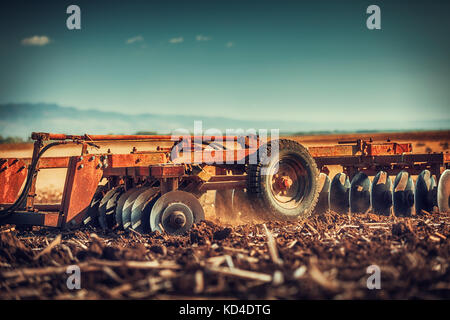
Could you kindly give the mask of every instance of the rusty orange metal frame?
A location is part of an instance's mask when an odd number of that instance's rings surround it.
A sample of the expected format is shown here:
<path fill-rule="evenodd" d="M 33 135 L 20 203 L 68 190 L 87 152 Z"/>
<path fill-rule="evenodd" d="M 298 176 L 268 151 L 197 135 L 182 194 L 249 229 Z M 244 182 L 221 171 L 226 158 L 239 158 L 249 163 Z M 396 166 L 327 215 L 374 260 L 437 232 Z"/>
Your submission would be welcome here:
<path fill-rule="evenodd" d="M 350 156 L 355 156 L 360 155 L 367 156 L 390 155 L 397 155 L 412 152 L 412 143 L 397 143 L 393 142 L 379 143 L 374 143 L 369 141 L 359 140 L 354 141 L 344 141 L 334 146 L 325 146 L 309 147 L 308 150 L 313 157 L 327 157 Z"/>
<path fill-rule="evenodd" d="M 81 223 L 84 214 L 89 206 L 99 183 L 103 175 L 100 164 L 100 159 L 96 157 L 88 158 L 79 156 L 81 157 L 70 157 L 64 190 L 64 194 L 62 202 L 62 207 L 64 214 L 64 218 L 63 222 L 66 223 L 73 221 L 77 224 Z"/>
<path fill-rule="evenodd" d="M 0 203 L 13 203 L 18 196 L 21 188 L 26 178 L 27 174 L 26 166 L 26 162 L 20 159 L 4 159 L 0 165 Z"/>
<path fill-rule="evenodd" d="M 33 133 L 32 138 L 36 140 L 32 157 L 36 157 L 43 146 L 43 142 L 49 140 L 70 140 L 83 146 L 81 156 L 43 157 L 38 161 L 38 169 L 67 168 L 67 173 L 61 204 L 34 204 L 34 186 L 29 193 L 29 199 L 26 210 L 19 211 L 0 222 L 5 223 L 20 223 L 58 227 L 64 227 L 71 224 L 80 224 L 102 178 L 107 178 L 110 184 L 117 185 L 118 181 L 134 183 L 143 179 L 154 179 L 160 181 L 161 193 L 176 189 L 181 181 L 191 182 L 190 191 L 198 191 L 245 188 L 246 184 L 245 165 L 251 155 L 257 152 L 260 142 L 257 137 L 222 136 L 215 139 L 208 137 L 212 141 L 238 141 L 242 149 L 206 150 L 195 145 L 195 140 L 204 138 L 192 136 L 175 138 L 171 136 L 111 135 L 73 135 L 42 133 Z M 412 175 L 426 168 L 439 177 L 440 171 L 450 163 L 450 154 L 413 154 L 411 143 L 374 143 L 370 141 L 356 140 L 342 142 L 337 145 L 312 147 L 308 148 L 320 170 L 326 172 L 329 165 L 342 165 L 345 173 L 352 175 L 361 170 L 371 175 L 383 169 L 392 175 L 407 167 Z M 15 159 L 0 159 L 0 207 L 6 207 L 16 200 L 26 178 L 28 169 L 33 158 Z M 139 141 L 172 142 L 174 147 L 177 143 L 184 142 L 180 146 L 182 151 L 177 153 L 175 158 L 171 158 L 173 148 L 158 146 L 156 151 L 133 152 L 126 154 L 88 154 L 86 146 L 98 141 Z M 204 179 L 192 174 L 192 167 L 196 165 L 200 165 L 208 178 Z M 33 186 L 37 178 L 33 176 Z"/>
<path fill-rule="evenodd" d="M 393 142 L 379 143 L 374 143 L 370 141 L 357 140 L 343 142 L 335 146 L 329 146 L 311 147 L 308 149 L 310 153 L 314 158 L 320 170 L 326 173 L 328 170 L 327 165 L 339 165 L 343 167 L 343 171 L 352 178 L 357 172 L 362 171 L 371 177 L 381 170 L 388 172 L 390 174 L 397 174 L 406 168 L 411 175 L 419 174 L 422 170 L 427 169 L 439 179 L 441 172 L 450 164 L 450 155 L 441 153 L 425 154 L 413 154 L 412 143 L 397 143 Z"/>

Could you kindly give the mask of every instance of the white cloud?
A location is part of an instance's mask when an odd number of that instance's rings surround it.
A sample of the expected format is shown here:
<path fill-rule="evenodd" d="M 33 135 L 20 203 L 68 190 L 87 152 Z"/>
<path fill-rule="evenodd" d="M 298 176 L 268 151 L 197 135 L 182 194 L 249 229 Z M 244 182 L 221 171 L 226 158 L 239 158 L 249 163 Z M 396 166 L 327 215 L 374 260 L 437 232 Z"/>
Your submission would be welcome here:
<path fill-rule="evenodd" d="M 21 41 L 22 45 L 27 46 L 44 46 L 50 43 L 51 41 L 49 37 L 45 36 L 39 36 L 35 35 L 35 36 L 27 38 L 26 38 Z"/>
<path fill-rule="evenodd" d="M 201 35 L 197 35 L 196 37 L 196 41 L 207 41 L 211 40 L 211 37 Z"/>
<path fill-rule="evenodd" d="M 176 43 L 180 43 L 184 41 L 183 37 L 178 37 L 176 38 L 171 38 L 169 41 L 169 43 L 176 44 Z"/>
<path fill-rule="evenodd" d="M 133 37 L 126 40 L 127 45 L 128 44 L 132 44 L 138 42 L 143 42 L 144 40 L 144 38 L 140 35 Z"/>
<path fill-rule="evenodd" d="M 230 41 L 226 43 L 226 47 L 229 48 L 233 47 L 234 45 L 234 43 Z"/>

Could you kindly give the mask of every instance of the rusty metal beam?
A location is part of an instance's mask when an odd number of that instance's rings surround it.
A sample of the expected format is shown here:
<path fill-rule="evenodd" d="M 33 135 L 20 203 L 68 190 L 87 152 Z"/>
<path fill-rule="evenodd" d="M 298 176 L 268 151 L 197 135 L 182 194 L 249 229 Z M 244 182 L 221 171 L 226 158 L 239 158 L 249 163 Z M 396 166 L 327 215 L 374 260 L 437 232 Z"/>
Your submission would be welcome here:
<path fill-rule="evenodd" d="M 33 132 L 31 136 L 32 140 L 68 140 L 91 141 L 145 141 L 179 141 L 183 139 L 200 140 L 204 139 L 209 140 L 209 136 L 193 136 L 189 135 L 185 136 L 171 135 L 87 135 L 89 134 L 81 135 L 71 135 L 50 133 L 38 132 Z M 214 136 L 214 138 L 224 141 L 237 141 L 243 137 L 237 136 Z M 255 136 L 254 139 L 258 139 Z"/>
<path fill-rule="evenodd" d="M 141 167 L 165 163 L 167 162 L 166 154 L 163 152 L 150 152 L 146 153 L 139 153 L 133 154 L 135 153 L 125 154 L 107 154 L 107 163 L 108 167 L 116 168 L 127 167 Z"/>
<path fill-rule="evenodd" d="M 169 165 L 156 165 L 151 167 L 151 175 L 156 178 L 162 179 L 163 178 L 174 178 L 183 176 L 185 172 L 185 168 L 184 165 L 180 164 L 171 164 Z"/>
<path fill-rule="evenodd" d="M 222 164 L 234 164 L 241 165 L 249 163 L 249 156 L 257 152 L 258 148 L 245 148 L 247 149 L 223 150 L 209 150 L 195 151 L 184 153 L 180 153 L 178 158 L 170 158 L 172 162 L 180 164 L 182 163 L 201 164 L 207 164 L 211 165 Z"/>
<path fill-rule="evenodd" d="M 68 166 L 69 161 L 69 157 L 42 157 L 39 161 L 39 168 L 41 169 L 60 168 L 67 168 Z"/>
<path fill-rule="evenodd" d="M 227 181 L 207 182 L 202 184 L 199 188 L 200 191 L 214 190 L 233 189 L 242 189 L 247 187 L 247 182 L 243 180 L 240 180 L 236 181 Z"/>
<path fill-rule="evenodd" d="M 160 188 L 161 194 L 164 194 L 168 192 L 173 191 L 178 189 L 178 178 L 163 178 L 161 179 L 160 180 Z"/>
<path fill-rule="evenodd" d="M 62 207 L 61 204 L 34 204 L 34 209 L 35 209 L 42 212 L 57 212 L 61 211 Z"/>
<path fill-rule="evenodd" d="M 23 185 L 25 181 L 27 174 L 26 165 L 24 161 L 20 159 L 5 159 L 0 166 L 0 203 L 12 203 L 16 200 Z"/>
<path fill-rule="evenodd" d="M 412 147 L 411 143 L 397 143 L 393 142 L 381 143 L 373 143 L 369 141 L 357 140 L 355 141 L 346 141 L 340 144 L 331 146 L 323 146 L 309 147 L 308 150 L 313 157 L 354 156 L 362 155 L 366 156 L 389 155 L 398 155 L 412 152 Z"/>
<path fill-rule="evenodd" d="M 4 224 L 27 225 L 31 225 L 53 227 L 60 227 L 62 222 L 62 216 L 58 213 L 33 212 L 25 211 L 18 211 L 0 220 L 0 223 Z"/>
<path fill-rule="evenodd" d="M 214 175 L 216 176 L 212 176 L 208 182 L 214 182 L 231 181 L 246 181 L 247 179 L 247 175 Z"/>
<path fill-rule="evenodd" d="M 61 210 L 61 204 L 34 204 L 33 209 L 44 212 L 57 212 Z M 0 208 L 5 208 L 10 207 L 13 203 L 11 202 L 9 203 L 0 203 Z"/>
<path fill-rule="evenodd" d="M 103 174 L 100 164 L 100 159 L 97 157 L 93 158 L 76 156 L 70 158 L 68 170 L 63 194 L 62 207 L 64 215 L 64 219 L 61 225 L 64 227 L 66 223 L 73 221 L 77 224 L 79 224 L 91 201 Z"/>
<path fill-rule="evenodd" d="M 405 165 L 411 165 L 415 163 L 429 163 L 444 164 L 444 156 L 441 152 L 440 154 L 414 154 L 392 155 L 366 156 L 353 156 L 331 157 L 313 157 L 318 165 L 318 166 L 331 165 L 353 166 L 364 165 L 370 166 L 377 165 L 383 166 L 388 165 L 400 164 Z"/>

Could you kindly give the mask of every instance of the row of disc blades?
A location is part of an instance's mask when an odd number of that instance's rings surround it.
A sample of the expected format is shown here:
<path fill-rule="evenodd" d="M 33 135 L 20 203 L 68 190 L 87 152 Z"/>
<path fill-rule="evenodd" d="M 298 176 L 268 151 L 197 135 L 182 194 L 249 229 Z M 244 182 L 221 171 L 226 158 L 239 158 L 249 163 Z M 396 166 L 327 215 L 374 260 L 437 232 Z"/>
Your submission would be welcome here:
<path fill-rule="evenodd" d="M 98 189 L 93 198 L 83 223 L 89 225 L 100 226 L 103 230 L 120 229 L 132 229 L 140 233 L 147 233 L 153 231 L 165 231 L 171 234 L 183 234 L 196 222 L 204 218 L 204 214 L 203 209 L 195 196 L 189 193 L 181 191 L 172 191 L 160 196 L 160 188 L 156 187 L 137 187 L 126 190 L 123 185 L 107 190 L 103 186 Z M 174 227 L 169 218 L 172 217 L 174 212 L 182 216 L 181 222 Z"/>
<path fill-rule="evenodd" d="M 415 211 L 417 215 L 426 212 L 433 212 L 434 208 L 438 207 L 440 212 L 449 212 L 450 192 L 450 170 L 445 170 L 441 176 L 438 185 L 436 181 L 436 177 L 432 175 L 429 170 L 424 170 L 418 176 L 415 183 L 408 172 L 402 171 L 392 180 L 386 172 L 382 171 L 378 172 L 371 182 L 368 176 L 362 172 L 357 173 L 351 181 L 345 173 L 337 173 L 332 180 L 324 173 L 319 174 L 319 184 L 320 190 L 316 211 L 324 211 L 328 209 L 340 213 L 364 213 L 371 209 L 375 214 L 389 215 L 392 209 L 396 216 L 409 216 Z"/>

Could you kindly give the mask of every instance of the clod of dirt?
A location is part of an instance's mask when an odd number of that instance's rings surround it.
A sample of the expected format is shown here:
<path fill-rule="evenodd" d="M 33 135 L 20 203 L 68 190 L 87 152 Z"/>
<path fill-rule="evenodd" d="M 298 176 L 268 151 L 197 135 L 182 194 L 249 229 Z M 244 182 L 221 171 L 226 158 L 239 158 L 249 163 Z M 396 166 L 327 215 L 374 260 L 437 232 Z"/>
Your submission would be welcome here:
<path fill-rule="evenodd" d="M 98 239 L 94 238 L 90 245 L 89 245 L 87 250 L 80 250 L 77 254 L 77 258 L 80 260 L 84 260 L 89 257 L 100 258 L 103 254 L 104 244 L 100 241 Z"/>
<path fill-rule="evenodd" d="M 29 232 L 18 233 L 0 229 L 0 299 L 35 298 L 71 299 L 81 297 L 67 289 L 65 267 L 75 262 L 82 265 L 83 299 L 148 299 L 174 297 L 198 298 L 215 297 L 246 299 L 427 299 L 449 299 L 449 279 L 450 225 L 446 214 L 427 214 L 415 217 L 400 217 L 372 216 L 365 214 L 342 215 L 329 211 L 300 222 L 267 222 L 266 226 L 275 239 L 279 256 L 283 262 L 282 266 L 275 264 L 263 226 L 256 224 L 232 226 L 205 221 L 196 224 L 186 236 L 175 236 L 157 233 L 139 236 L 125 233 L 94 235 L 92 230 L 79 230 L 70 236 L 64 233 L 62 243 L 36 261 L 33 257 L 48 246 L 48 240 L 60 232 L 42 228 Z M 367 290 L 367 267 L 374 264 L 381 266 L 383 274 L 382 290 Z M 273 281 L 260 280 L 271 276 Z"/>
<path fill-rule="evenodd" d="M 210 221 L 202 221 L 195 225 L 194 225 L 190 231 L 189 235 L 191 244 L 197 243 L 200 244 L 210 244 L 214 237 L 214 233 L 217 231 L 223 229 Z"/>
<path fill-rule="evenodd" d="M 104 247 L 102 254 L 102 258 L 108 260 L 121 260 L 122 258 L 121 250 L 120 249 L 116 247 L 115 247 L 108 246 Z"/>
<path fill-rule="evenodd" d="M 227 227 L 221 230 L 214 232 L 213 237 L 214 240 L 222 240 L 227 238 L 231 233 L 232 229 Z"/>
<path fill-rule="evenodd" d="M 167 248 L 163 245 L 154 245 L 150 247 L 150 249 L 152 252 L 164 255 L 168 254 L 167 253 Z"/>
<path fill-rule="evenodd" d="M 372 213 L 367 213 L 368 219 L 369 217 L 372 221 L 377 222 L 382 221 L 382 217 L 379 215 Z"/>
<path fill-rule="evenodd" d="M 105 246 L 99 241 L 94 240 L 89 247 L 89 249 L 88 249 L 91 254 L 95 256 L 101 256 L 103 252 L 103 248 Z"/>
<path fill-rule="evenodd" d="M 397 236 L 401 238 L 408 238 L 413 235 L 412 232 L 411 227 L 406 224 L 402 222 L 398 222 L 400 223 L 393 224 L 392 227 L 392 234 L 393 236 Z"/>
<path fill-rule="evenodd" d="M 30 248 L 25 246 L 22 241 L 21 241 L 16 237 L 9 233 L 0 234 L 0 261 L 5 262 L 10 264 L 19 263 L 23 263 L 27 262 L 32 261 L 34 255 Z"/>
<path fill-rule="evenodd" d="M 123 259 L 130 260 L 134 260 L 138 261 L 146 259 L 145 258 L 147 253 L 147 249 L 144 244 L 140 243 L 138 243 L 131 248 L 125 251 L 123 255 Z"/>

